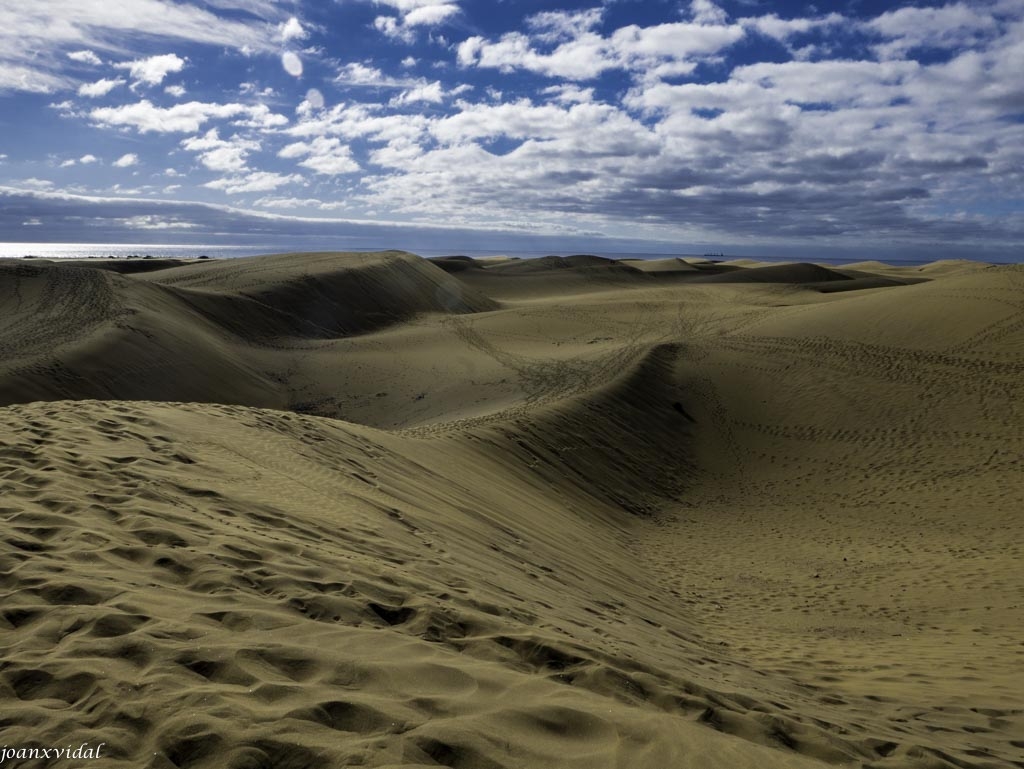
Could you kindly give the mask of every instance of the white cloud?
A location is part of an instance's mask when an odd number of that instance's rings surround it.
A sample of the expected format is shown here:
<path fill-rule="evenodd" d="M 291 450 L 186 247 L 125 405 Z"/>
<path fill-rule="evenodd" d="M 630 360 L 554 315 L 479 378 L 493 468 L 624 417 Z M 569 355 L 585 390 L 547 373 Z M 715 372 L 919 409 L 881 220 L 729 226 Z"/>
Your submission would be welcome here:
<path fill-rule="evenodd" d="M 609 37 L 602 36 L 590 29 L 599 18 L 595 13 L 571 14 L 546 12 L 532 18 L 532 26 L 539 31 L 531 36 L 516 32 L 506 34 L 496 41 L 489 41 L 479 36 L 470 37 L 458 46 L 457 59 L 460 66 L 498 69 L 507 72 L 521 69 L 549 76 L 577 80 L 594 79 L 610 69 L 632 70 L 645 75 L 667 76 L 689 73 L 701 58 L 715 54 L 742 38 L 745 32 L 740 25 L 719 25 L 678 22 L 643 27 L 631 25 L 617 29 Z"/>
<path fill-rule="evenodd" d="M 0 57 L 0 93 L 11 91 L 20 91 L 32 93 L 51 93 L 70 86 L 72 81 L 65 76 L 7 61 Z"/>
<path fill-rule="evenodd" d="M 546 145 L 548 152 L 558 148 L 566 151 L 568 157 L 584 154 L 641 153 L 654 149 L 654 136 L 650 130 L 618 108 L 605 104 L 536 105 L 525 99 L 517 102 L 494 105 L 463 105 L 462 112 L 434 120 L 429 127 L 430 133 L 444 144 L 453 145 L 499 137 L 540 142 L 557 140 L 563 143 Z"/>
<path fill-rule="evenodd" d="M 411 10 L 403 16 L 402 22 L 406 27 L 425 26 L 435 26 L 459 13 L 458 5 L 450 3 L 437 3 L 439 4 L 424 5 Z"/>
<path fill-rule="evenodd" d="M 253 205 L 261 207 L 288 209 L 314 207 L 320 204 L 319 200 L 312 198 L 278 197 L 266 196 L 253 201 Z"/>
<path fill-rule="evenodd" d="M 258 84 L 253 82 L 244 82 L 239 85 L 239 93 L 243 95 L 253 95 L 262 98 L 270 98 L 277 95 L 276 91 L 270 86 L 260 88 Z"/>
<path fill-rule="evenodd" d="M 374 28 L 386 36 L 395 40 L 410 43 L 416 39 L 416 28 L 421 27 L 433 27 L 445 22 L 460 12 L 459 4 L 442 0 L 376 0 L 377 4 L 391 7 L 398 12 L 398 16 L 378 16 L 374 21 Z"/>
<path fill-rule="evenodd" d="M 303 181 L 302 175 L 297 174 L 285 175 L 272 172 L 258 171 L 242 176 L 230 177 L 209 182 L 202 186 L 209 188 L 222 190 L 228 194 L 238 194 L 252 192 L 263 192 L 270 191 L 286 185 Z"/>
<path fill-rule="evenodd" d="M 580 103 L 589 103 L 594 101 L 594 88 L 581 88 L 577 85 L 573 83 L 564 84 L 551 86 L 542 90 L 541 93 L 551 96 L 554 100 L 565 104 Z"/>
<path fill-rule="evenodd" d="M 694 22 L 700 24 L 717 25 L 726 24 L 728 17 L 725 11 L 709 0 L 692 0 L 691 5 L 691 12 Z"/>
<path fill-rule="evenodd" d="M 314 98 L 311 81 L 284 85 L 281 111 L 296 109 L 291 122 L 264 105 L 244 104 L 269 94 L 254 82 L 241 85 L 237 103 L 191 103 L 164 107 L 148 101 L 81 111 L 82 98 L 59 107 L 65 116 L 86 117 L 95 125 L 151 133 L 184 133 L 170 140 L 171 162 L 185 169 L 184 150 L 219 177 L 205 186 L 231 195 L 262 192 L 261 207 L 323 211 L 326 204 L 302 193 L 329 190 L 351 211 L 481 222 L 526 222 L 537 228 L 610 228 L 677 239 L 693 233 L 725 233 L 734 238 L 844 239 L 871 231 L 884 239 L 913 236 L 995 238 L 1023 230 L 1024 149 L 1016 116 L 1024 103 L 1024 27 L 1019 0 L 982 0 L 934 8 L 908 7 L 868 20 L 816 13 L 793 19 L 770 14 L 735 19 L 711 2 L 672 3 L 667 23 L 613 27 L 627 4 L 534 14 L 518 33 L 472 37 L 457 48 L 459 65 L 490 70 L 473 74 L 477 89 L 461 85 L 447 55 L 425 44 L 422 59 L 386 65 L 370 59 L 339 65 L 328 106 Z M 425 34 L 430 18 L 450 18 L 446 3 L 397 0 L 379 3 L 384 27 L 403 40 Z M 772 61 L 756 61 L 758 46 L 729 49 L 745 35 L 772 38 Z M 1021 225 L 1011 231 L 1006 216 L 978 214 L 995 199 L 1005 202 Z M 276 16 L 265 24 L 279 56 L 287 16 Z M 58 53 L 74 80 L 64 87 L 78 88 L 82 70 Z M 204 180 L 181 173 L 184 195 Z M 433 64 L 438 80 L 415 77 Z M 217 7 L 264 0 L 215 0 Z M 196 89 L 208 86 L 196 66 Z"/>
<path fill-rule="evenodd" d="M 158 55 L 132 61 L 115 64 L 115 68 L 129 70 L 130 75 L 135 82 L 151 85 L 159 85 L 168 74 L 179 72 L 185 67 L 186 60 L 172 53 L 170 54 Z"/>
<path fill-rule="evenodd" d="M 127 153 L 116 160 L 113 164 L 116 167 L 123 168 L 132 166 L 137 164 L 139 160 L 138 155 L 134 153 Z"/>
<path fill-rule="evenodd" d="M 389 142 L 401 139 L 416 141 L 428 135 L 427 130 L 431 122 L 423 115 L 418 113 L 406 114 L 381 114 L 380 104 L 339 104 L 327 110 L 306 116 L 296 124 L 283 130 L 285 134 L 298 138 L 306 138 L 324 136 L 338 136 L 349 140 L 368 137 L 380 142 Z"/>
<path fill-rule="evenodd" d="M 342 144 L 336 137 L 318 137 L 309 142 L 296 142 L 288 145 L 279 151 L 278 157 L 289 159 L 304 157 L 299 165 L 322 175 L 337 175 L 351 173 L 360 170 L 358 163 L 352 158 L 350 146 Z"/>
<path fill-rule="evenodd" d="M 421 79 L 405 77 L 396 77 L 384 74 L 381 70 L 369 65 L 358 62 L 352 62 L 343 65 L 334 81 L 339 84 L 353 86 L 386 87 L 404 88 L 421 84 L 425 82 Z"/>
<path fill-rule="evenodd" d="M 81 50 L 79 51 L 69 52 L 66 54 L 69 59 L 81 63 L 89 64 L 95 66 L 100 66 L 103 62 L 92 50 Z"/>
<path fill-rule="evenodd" d="M 291 16 L 288 21 L 279 25 L 281 39 L 285 42 L 290 42 L 296 40 L 301 40 L 306 38 L 310 35 L 303 27 L 297 18 Z"/>
<path fill-rule="evenodd" d="M 350 207 L 346 201 L 325 201 L 315 198 L 280 197 L 266 196 L 253 201 L 253 205 L 263 208 L 270 208 L 291 210 L 303 208 L 324 211 L 331 211 L 345 209 Z"/>
<path fill-rule="evenodd" d="M 411 43 L 415 40 L 415 33 L 414 29 L 402 26 L 398 18 L 391 16 L 379 16 L 374 19 L 373 25 L 375 29 L 387 37 L 396 40 Z"/>
<path fill-rule="evenodd" d="M 199 153 L 200 160 L 208 169 L 224 173 L 239 173 L 247 169 L 247 158 L 250 153 L 259 150 L 261 146 L 258 141 L 237 136 L 227 140 L 221 140 L 217 129 L 213 128 L 201 137 L 191 137 L 180 142 L 184 149 Z"/>
<path fill-rule="evenodd" d="M 0 91 L 15 90 L 46 93 L 74 86 L 73 82 L 63 71 L 62 64 L 68 61 L 96 65 L 99 60 L 93 50 L 124 51 L 125 40 L 151 39 L 181 40 L 256 52 L 272 51 L 277 47 L 276 30 L 266 22 L 280 20 L 280 12 L 270 3 L 250 4 L 245 9 L 256 14 L 257 18 L 238 19 L 237 14 L 219 15 L 219 8 L 229 9 L 230 4 L 220 0 L 209 3 L 210 9 L 171 0 L 121 0 L 115 3 L 104 0 L 47 0 L 43 2 L 4 3 L 0 8 Z"/>
<path fill-rule="evenodd" d="M 104 79 L 91 83 L 81 85 L 78 90 L 78 95 L 87 97 L 94 98 L 105 96 L 114 89 L 126 83 L 125 79 L 118 78 L 114 79 Z"/>
<path fill-rule="evenodd" d="M 198 226 L 193 223 L 181 220 L 165 218 L 159 215 L 151 214 L 125 218 L 118 220 L 121 224 L 131 229 L 156 230 L 167 230 L 192 229 Z"/>
<path fill-rule="evenodd" d="M 78 162 L 84 165 L 91 164 L 98 162 L 98 158 L 94 155 L 90 154 L 86 154 L 79 158 Z"/>
<path fill-rule="evenodd" d="M 416 103 L 431 103 L 435 104 L 443 102 L 444 96 L 444 92 L 439 81 L 434 82 L 421 85 L 403 92 L 391 100 L 390 106 L 404 106 Z"/>
<path fill-rule="evenodd" d="M 60 168 L 70 167 L 76 165 L 77 161 L 74 159 L 69 159 L 60 163 Z"/>
<path fill-rule="evenodd" d="M 581 11 L 546 11 L 535 14 L 526 20 L 527 26 L 534 31 L 534 39 L 545 42 L 554 42 L 574 39 L 591 31 L 600 24 L 603 18 L 604 8 L 593 8 Z"/>
<path fill-rule="evenodd" d="M 937 8 L 904 7 L 884 14 L 866 23 L 866 28 L 889 40 L 876 46 L 876 50 L 882 58 L 899 58 L 915 48 L 961 48 L 996 30 L 997 24 L 992 15 L 979 8 L 973 8 L 961 2 Z"/>
<path fill-rule="evenodd" d="M 250 105 L 234 103 L 225 104 L 194 102 L 178 104 L 168 108 L 160 108 L 145 99 L 137 103 L 113 107 L 96 108 L 90 111 L 89 116 L 96 125 L 108 127 L 131 127 L 142 133 L 193 133 L 198 131 L 202 125 L 212 119 L 234 118 L 234 124 L 246 127 L 269 128 L 287 125 L 287 117 L 272 112 L 264 104 Z"/>
<path fill-rule="evenodd" d="M 179 98 L 185 95 L 186 91 L 185 87 L 178 85 L 169 85 L 164 88 L 165 93 L 174 97 Z"/>
<path fill-rule="evenodd" d="M 401 14 L 404 19 L 410 14 L 416 13 L 429 8 L 441 8 L 445 9 L 444 13 L 451 15 L 459 11 L 459 7 L 457 3 L 449 2 L 449 0 L 374 0 L 379 5 L 383 5 L 391 7 Z"/>
<path fill-rule="evenodd" d="M 264 104 L 246 105 L 241 117 L 232 121 L 232 125 L 256 129 L 267 130 L 287 125 L 289 119 L 281 114 L 272 112 L 268 106 Z"/>
<path fill-rule="evenodd" d="M 32 190 L 47 190 L 53 187 L 54 183 L 51 181 L 33 177 L 14 182 L 17 187 Z"/>
<path fill-rule="evenodd" d="M 824 17 L 808 18 L 781 19 L 774 13 L 758 17 L 740 19 L 740 23 L 745 27 L 754 29 L 761 34 L 784 43 L 794 36 L 807 33 L 813 30 L 828 27 L 838 26 L 849 21 L 840 14 L 833 12 Z"/>

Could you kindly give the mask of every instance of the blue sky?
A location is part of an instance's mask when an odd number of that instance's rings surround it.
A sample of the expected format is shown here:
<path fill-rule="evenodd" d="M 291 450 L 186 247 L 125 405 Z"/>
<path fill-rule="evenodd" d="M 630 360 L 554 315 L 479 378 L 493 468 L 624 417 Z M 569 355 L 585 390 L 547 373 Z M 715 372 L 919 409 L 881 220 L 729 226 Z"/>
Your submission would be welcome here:
<path fill-rule="evenodd" d="M 862 0 L 827 5 L 739 0 L 561 2 L 449 0 L 118 0 L 0 0 L 0 241 L 301 243 L 464 250 L 471 247 L 678 251 L 714 248 L 748 253 L 823 250 L 945 256 L 972 254 L 1012 259 L 1024 238 L 1024 0 L 942 3 L 887 3 Z"/>

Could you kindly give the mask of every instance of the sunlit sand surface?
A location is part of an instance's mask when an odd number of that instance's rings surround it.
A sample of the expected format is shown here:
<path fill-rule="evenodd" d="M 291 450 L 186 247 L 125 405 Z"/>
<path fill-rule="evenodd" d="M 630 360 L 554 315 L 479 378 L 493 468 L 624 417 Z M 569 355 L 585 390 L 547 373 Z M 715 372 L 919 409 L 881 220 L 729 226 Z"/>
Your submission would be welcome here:
<path fill-rule="evenodd" d="M 951 262 L 902 269 L 869 261 L 838 267 L 665 259 L 645 264 L 583 256 L 534 260 L 419 257 L 391 254 L 300 254 L 131 268 L 132 263 L 0 261 L 0 488 L 2 492 L 0 721 L 5 745 L 106 743 L 104 765 L 115 767 L 580 767 L 860 767 L 934 769 L 1024 767 L 1024 571 L 1021 567 L 1024 434 L 1024 267 Z"/>

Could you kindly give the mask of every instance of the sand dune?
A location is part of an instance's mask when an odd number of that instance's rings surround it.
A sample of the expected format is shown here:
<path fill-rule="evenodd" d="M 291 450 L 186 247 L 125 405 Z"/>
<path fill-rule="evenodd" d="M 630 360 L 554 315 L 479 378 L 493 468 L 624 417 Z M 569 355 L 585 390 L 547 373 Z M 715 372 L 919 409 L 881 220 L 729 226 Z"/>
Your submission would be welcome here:
<path fill-rule="evenodd" d="M 577 254 L 564 257 L 554 256 L 549 256 L 533 259 L 520 260 L 501 262 L 490 266 L 493 271 L 505 274 L 545 273 L 554 270 L 575 270 L 600 269 L 631 272 L 633 268 L 631 264 L 595 255 Z"/>
<path fill-rule="evenodd" d="M 702 282 L 756 283 L 819 283 L 828 281 L 847 280 L 847 276 L 825 267 L 807 263 L 791 263 L 766 266 L 755 266 L 745 269 L 731 271 L 723 274 L 701 276 L 698 280 Z"/>
<path fill-rule="evenodd" d="M 819 286 L 870 280 L 811 265 L 738 269 L 754 279 L 668 278 L 591 259 L 514 269 L 483 260 L 465 269 L 391 252 L 383 255 L 295 255 L 184 266 L 126 275 L 63 264 L 0 264 L 0 499 L 5 664 L 0 670 L 5 745 L 108 743 L 106 765 L 169 767 L 792 767 L 1020 767 L 1024 744 L 1020 498 L 1024 497 L 1024 268 L 921 270 L 929 282 L 823 293 Z"/>
<path fill-rule="evenodd" d="M 446 272 L 452 273 L 464 271 L 468 269 L 483 269 L 485 265 L 468 256 L 454 255 L 456 256 L 438 257 L 430 258 L 429 261 L 440 267 Z"/>
<path fill-rule="evenodd" d="M 394 253 L 339 256 L 328 254 L 308 255 L 297 261 L 288 255 L 192 264 L 133 276 L 121 276 L 93 269 L 90 262 L 75 264 L 0 262 L 0 403 L 65 398 L 117 398 L 235 403 L 276 408 L 294 407 L 320 396 L 296 391 L 295 356 L 311 347 L 355 336 L 398 323 L 425 312 L 462 313 L 494 309 L 498 305 L 416 256 Z"/>
<path fill-rule="evenodd" d="M 654 273 L 700 273 L 700 268 L 680 258 L 667 258 L 663 259 L 642 260 L 640 259 L 624 261 L 630 266 L 643 272 Z"/>

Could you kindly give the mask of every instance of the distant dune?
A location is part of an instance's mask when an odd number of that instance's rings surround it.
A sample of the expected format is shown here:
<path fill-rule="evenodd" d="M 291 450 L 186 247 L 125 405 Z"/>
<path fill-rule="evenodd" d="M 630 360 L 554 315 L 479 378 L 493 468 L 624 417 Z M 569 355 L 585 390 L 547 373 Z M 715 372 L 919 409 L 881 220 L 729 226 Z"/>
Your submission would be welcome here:
<path fill-rule="evenodd" d="M 224 767 L 735 768 L 1009 769 L 1022 766 L 1024 665 L 1020 503 L 1024 487 L 1024 267 L 937 263 L 920 269 L 861 262 L 841 267 L 616 261 L 593 256 L 508 260 L 384 253 L 284 255 L 112 271 L 89 263 L 0 261 L 0 571 L 6 655 L 0 678 L 4 745 L 106 744 L 103 766 L 208 769 Z"/>
<path fill-rule="evenodd" d="M 847 276 L 825 267 L 807 263 L 791 263 L 768 266 L 754 266 L 717 275 L 706 275 L 696 279 L 702 282 L 746 283 L 818 283 L 827 281 L 848 280 Z"/>
<path fill-rule="evenodd" d="M 93 269 L 92 261 L 76 264 L 0 262 L 0 299 L 5 311 L 0 321 L 4 355 L 0 361 L 0 400 L 7 403 L 60 398 L 140 399 L 232 403 L 279 408 L 292 407 L 297 396 L 286 374 L 295 351 L 317 342 L 354 336 L 395 324 L 424 312 L 461 313 L 494 309 L 498 305 L 417 257 L 392 251 L 385 254 L 278 256 L 193 264 L 127 277 Z"/>
<path fill-rule="evenodd" d="M 642 260 L 629 260 L 628 265 L 643 272 L 660 273 L 699 273 L 699 268 L 680 258 L 664 258 L 666 259 Z"/>

